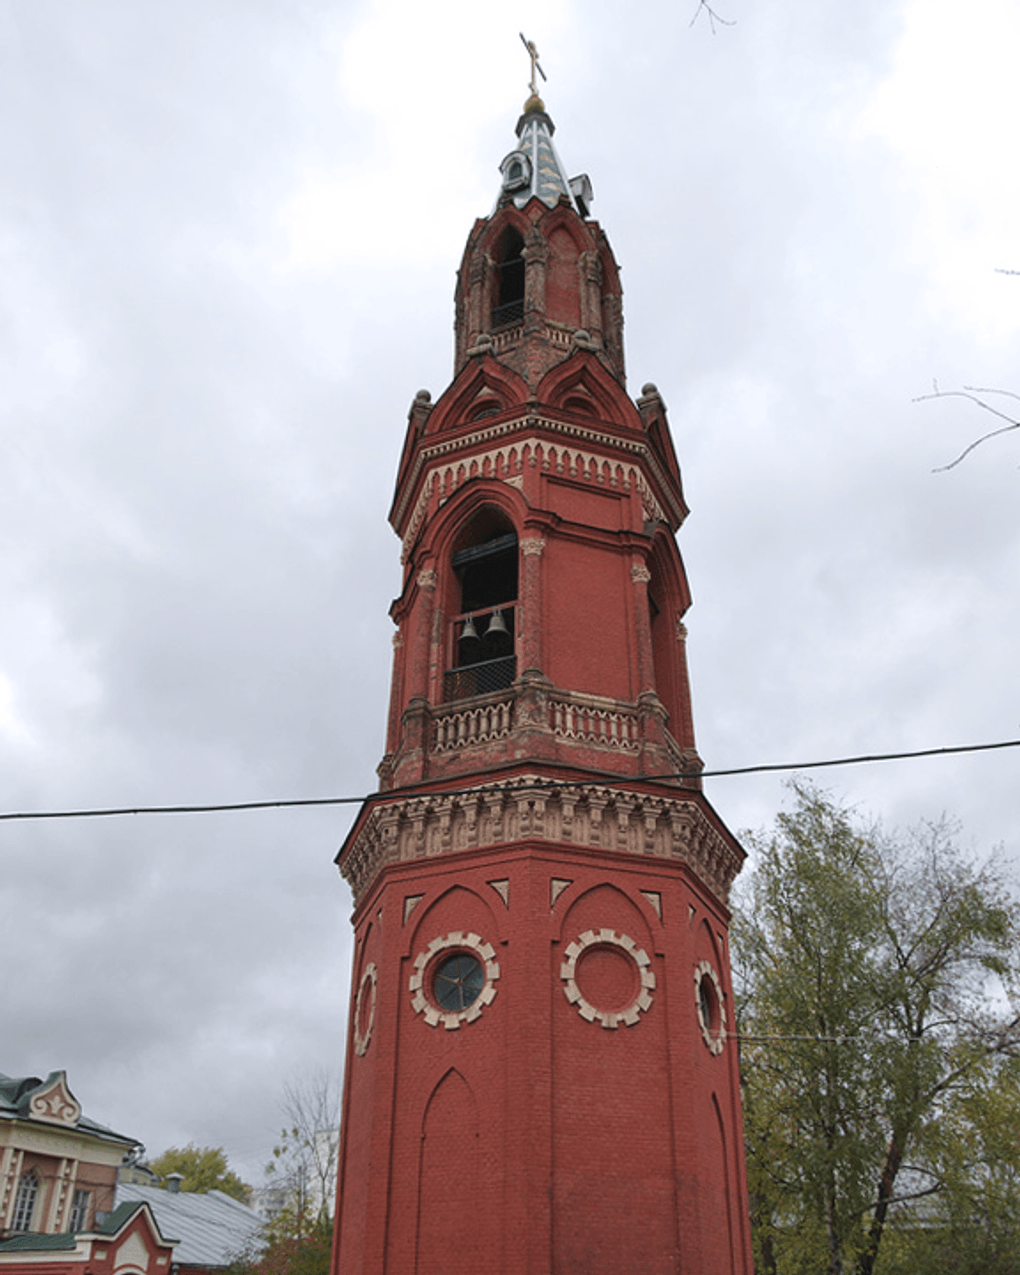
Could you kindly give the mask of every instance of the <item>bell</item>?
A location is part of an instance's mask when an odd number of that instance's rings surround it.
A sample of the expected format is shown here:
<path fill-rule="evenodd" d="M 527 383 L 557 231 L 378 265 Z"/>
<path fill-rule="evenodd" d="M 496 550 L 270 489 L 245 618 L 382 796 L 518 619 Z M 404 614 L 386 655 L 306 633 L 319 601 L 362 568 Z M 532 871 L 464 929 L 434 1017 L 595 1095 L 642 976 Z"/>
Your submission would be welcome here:
<path fill-rule="evenodd" d="M 486 638 L 491 635 L 502 634 L 509 637 L 509 632 L 503 618 L 501 609 L 497 608 L 493 613 L 486 631 Z"/>
<path fill-rule="evenodd" d="M 502 614 L 501 609 L 497 608 L 493 613 L 484 636 L 484 648 L 487 659 L 496 659 L 510 654 L 512 650 L 512 638 Z"/>
<path fill-rule="evenodd" d="M 468 614 L 458 641 L 458 665 L 463 666 L 475 663 L 481 658 L 482 641 L 474 624 L 472 615 Z"/>

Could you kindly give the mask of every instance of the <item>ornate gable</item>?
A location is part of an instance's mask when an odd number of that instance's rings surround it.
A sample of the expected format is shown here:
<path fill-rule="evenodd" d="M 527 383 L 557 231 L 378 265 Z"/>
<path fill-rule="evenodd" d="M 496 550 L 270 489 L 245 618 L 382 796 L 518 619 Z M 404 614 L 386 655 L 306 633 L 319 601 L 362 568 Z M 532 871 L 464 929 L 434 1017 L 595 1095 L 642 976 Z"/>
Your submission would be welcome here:
<path fill-rule="evenodd" d="M 82 1108 L 67 1087 L 65 1071 L 59 1070 L 51 1073 L 41 1085 L 25 1094 L 20 1105 L 25 1115 L 32 1119 L 72 1129 L 77 1126 L 82 1114 Z"/>

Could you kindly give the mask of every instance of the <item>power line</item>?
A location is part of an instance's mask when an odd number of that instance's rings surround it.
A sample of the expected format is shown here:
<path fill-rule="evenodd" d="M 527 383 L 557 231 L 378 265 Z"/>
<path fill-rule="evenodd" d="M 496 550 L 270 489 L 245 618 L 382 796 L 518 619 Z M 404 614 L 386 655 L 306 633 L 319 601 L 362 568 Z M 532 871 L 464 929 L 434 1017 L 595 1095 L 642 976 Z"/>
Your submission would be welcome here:
<path fill-rule="evenodd" d="M 624 776 L 608 772 L 592 772 L 601 780 L 617 783 L 724 777 L 761 773 L 792 771 L 980 752 L 1020 747 L 1020 739 L 989 743 L 897 752 L 858 755 L 840 758 L 792 763 L 763 763 L 749 766 L 697 771 L 677 772 L 647 776 Z M 384 795 L 376 793 L 359 796 L 270 800 L 227 803 L 125 807 L 48 811 L 8 812 L 0 813 L 0 821 L 26 821 L 50 819 L 93 818 L 133 815 L 215 813 L 257 810 L 361 804 L 373 796 Z M 504 791 L 518 787 L 531 790 L 577 787 L 580 780 L 538 780 L 530 778 L 508 785 L 498 785 Z M 484 792 L 484 787 L 477 785 L 470 788 L 440 790 L 444 796 Z M 396 789 L 384 794 L 388 797 L 414 795 L 414 791 Z"/>

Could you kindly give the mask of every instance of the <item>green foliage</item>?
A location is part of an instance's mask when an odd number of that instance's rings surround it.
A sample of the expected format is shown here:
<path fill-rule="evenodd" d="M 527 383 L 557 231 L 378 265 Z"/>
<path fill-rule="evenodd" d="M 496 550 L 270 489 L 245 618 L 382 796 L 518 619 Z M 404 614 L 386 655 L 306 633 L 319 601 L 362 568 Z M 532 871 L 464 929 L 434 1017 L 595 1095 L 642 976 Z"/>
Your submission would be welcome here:
<path fill-rule="evenodd" d="M 758 866 L 733 933 L 750 1189 L 757 1270 L 764 1275 L 918 1272 L 929 1249 L 936 1269 L 966 1270 L 945 1262 L 946 1253 L 994 1216 L 1020 1225 L 1020 1150 L 1015 1133 L 1020 1105 L 1014 1054 L 1020 1047 L 1020 1022 L 1008 1002 L 1016 988 L 1020 914 L 993 868 L 973 867 L 956 850 L 944 825 L 926 826 L 895 845 L 807 786 L 795 786 L 795 808 L 779 816 L 772 836 L 752 839 Z M 1013 1271 L 986 1263 L 983 1271 Z"/>
<path fill-rule="evenodd" d="M 228 1166 L 226 1155 L 222 1148 L 199 1148 L 190 1144 L 184 1148 L 171 1147 L 150 1163 L 150 1167 L 164 1182 L 169 1174 L 178 1173 L 182 1175 L 180 1189 L 184 1191 L 203 1193 L 216 1189 L 244 1203 L 250 1201 L 251 1189 Z"/>
<path fill-rule="evenodd" d="M 247 1261 L 233 1268 L 233 1275 L 329 1275 L 331 1258 L 332 1224 L 328 1218 L 319 1218 L 301 1235 L 271 1235 L 268 1245 L 257 1259 Z"/>

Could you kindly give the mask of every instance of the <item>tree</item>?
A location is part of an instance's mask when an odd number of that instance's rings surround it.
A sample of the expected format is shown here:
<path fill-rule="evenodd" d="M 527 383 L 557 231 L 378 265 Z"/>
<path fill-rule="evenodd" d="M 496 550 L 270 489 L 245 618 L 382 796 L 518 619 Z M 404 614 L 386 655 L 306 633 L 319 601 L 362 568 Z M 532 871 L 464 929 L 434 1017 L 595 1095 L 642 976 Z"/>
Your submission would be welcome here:
<path fill-rule="evenodd" d="M 794 785 L 795 809 L 780 815 L 772 836 L 751 838 L 759 864 L 733 931 L 751 1202 L 758 1270 L 778 1275 L 827 1270 L 833 1275 L 873 1275 L 881 1252 L 885 1269 L 916 1270 L 921 1251 L 977 1228 L 987 1210 L 1007 1206 L 1011 1226 L 1019 1224 L 1020 1151 L 1013 1122 L 1002 1136 L 1001 1118 L 1020 1109 L 1016 1058 L 1020 1051 L 1020 1021 L 1010 1000 L 1017 988 L 1020 913 L 994 866 L 975 867 L 957 850 L 944 823 L 923 826 L 897 844 L 808 786 Z"/>
<path fill-rule="evenodd" d="M 330 1226 L 335 1196 L 341 1097 L 338 1081 L 326 1071 L 319 1071 L 285 1085 L 282 1106 L 286 1122 L 266 1170 L 267 1176 L 280 1185 L 285 1193 L 285 1205 L 270 1224 L 271 1236 L 299 1238 Z"/>
<path fill-rule="evenodd" d="M 169 1174 L 177 1173 L 182 1175 L 180 1186 L 182 1191 L 203 1193 L 216 1189 L 242 1202 L 248 1203 L 252 1189 L 229 1169 L 225 1152 L 222 1148 L 197 1147 L 190 1144 L 183 1148 L 171 1147 L 151 1162 L 150 1167 L 159 1177 L 165 1180 Z"/>

